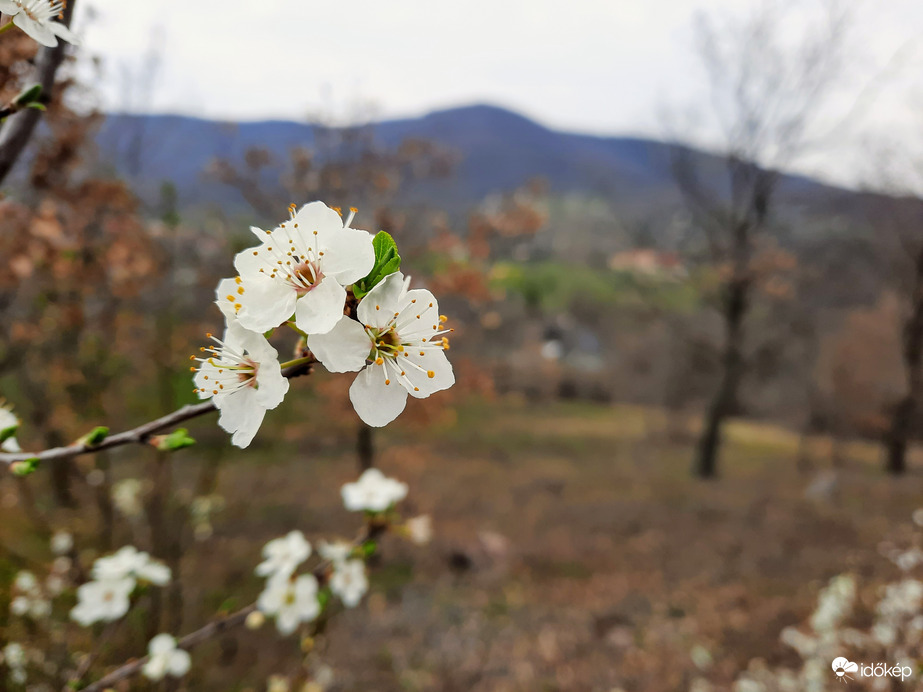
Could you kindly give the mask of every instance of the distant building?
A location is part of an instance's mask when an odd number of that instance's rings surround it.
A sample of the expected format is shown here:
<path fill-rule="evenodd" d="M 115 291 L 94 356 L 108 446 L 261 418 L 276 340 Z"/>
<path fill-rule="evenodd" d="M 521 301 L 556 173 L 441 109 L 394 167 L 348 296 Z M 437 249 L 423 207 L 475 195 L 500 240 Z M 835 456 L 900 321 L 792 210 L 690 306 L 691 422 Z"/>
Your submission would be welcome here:
<path fill-rule="evenodd" d="M 685 266 L 676 252 L 664 252 L 650 248 L 637 248 L 616 253 L 609 258 L 608 263 L 609 268 L 614 271 L 627 272 L 638 275 L 667 280 L 680 280 L 689 276 Z"/>

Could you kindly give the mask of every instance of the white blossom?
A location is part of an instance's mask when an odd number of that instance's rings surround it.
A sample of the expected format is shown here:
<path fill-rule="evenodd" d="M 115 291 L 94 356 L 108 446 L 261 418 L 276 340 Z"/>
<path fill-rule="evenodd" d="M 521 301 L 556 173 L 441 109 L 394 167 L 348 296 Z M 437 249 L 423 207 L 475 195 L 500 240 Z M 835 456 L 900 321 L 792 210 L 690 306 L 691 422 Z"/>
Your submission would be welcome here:
<path fill-rule="evenodd" d="M 6 665 L 10 672 L 10 677 L 13 682 L 17 684 L 24 684 L 27 678 L 25 668 L 28 661 L 25 650 L 21 645 L 15 642 L 9 642 L 0 652 L 0 661 Z"/>
<path fill-rule="evenodd" d="M 202 399 L 211 398 L 220 412 L 219 425 L 232 435 L 232 444 L 242 448 L 247 447 L 255 436 L 267 411 L 276 408 L 282 401 L 289 388 L 289 381 L 282 375 L 277 352 L 263 335 L 249 331 L 232 318 L 228 322 L 223 341 L 209 335 L 219 347 L 202 348 L 208 357 L 196 359 L 200 361 L 194 377 L 197 392 Z"/>
<path fill-rule="evenodd" d="M 134 546 L 129 545 L 123 547 L 112 555 L 99 558 L 94 562 L 92 573 L 93 578 L 97 580 L 118 580 L 127 578 L 143 580 L 159 586 L 165 586 L 171 580 L 171 571 L 166 565 L 152 558 L 148 553 L 137 550 Z"/>
<path fill-rule="evenodd" d="M 273 577 L 277 576 L 286 577 L 290 576 L 300 564 L 311 556 L 311 546 L 301 531 L 294 530 L 284 537 L 269 541 L 263 548 L 264 561 L 258 565 L 255 571 L 257 575 Z"/>
<path fill-rule="evenodd" d="M 177 640 L 169 634 L 159 634 L 150 641 L 148 649 L 150 659 L 144 665 L 142 669 L 144 676 L 151 680 L 158 681 L 169 675 L 173 677 L 182 677 L 190 670 L 191 661 L 190 654 L 185 650 L 177 648 Z"/>
<path fill-rule="evenodd" d="M 60 531 L 53 534 L 50 544 L 51 550 L 56 555 L 64 555 L 70 552 L 74 545 L 73 536 L 69 533 L 64 531 Z"/>
<path fill-rule="evenodd" d="M 5 403 L 4 399 L 0 399 L 0 432 L 8 435 L 0 445 L 0 451 L 11 453 L 16 453 L 22 451 L 15 437 L 15 433 L 20 424 L 18 417 L 13 413 L 11 407 Z"/>
<path fill-rule="evenodd" d="M 356 606 L 368 590 L 368 580 L 366 575 L 364 562 L 358 558 L 334 564 L 334 571 L 329 583 L 332 592 L 340 597 L 344 605 L 351 608 Z"/>
<path fill-rule="evenodd" d="M 242 325 L 249 330 L 261 333 L 274 328 L 294 316 L 296 327 L 308 334 L 326 333 L 342 319 L 346 298 L 345 287 L 366 276 L 373 267 L 375 260 L 372 237 L 367 231 L 349 228 L 355 209 L 344 222 L 339 213 L 320 202 L 311 202 L 294 213 L 291 219 L 271 231 L 251 228 L 262 244 L 238 253 L 234 263 L 242 281 L 237 290 L 228 296 Z"/>
<path fill-rule="evenodd" d="M 352 511 L 361 511 L 382 512 L 406 497 L 408 490 L 407 485 L 394 479 L 386 477 L 382 472 L 375 468 L 371 468 L 362 473 L 358 481 L 342 485 L 341 493 L 346 509 Z"/>
<path fill-rule="evenodd" d="M 309 334 L 308 347 L 317 358 L 331 372 L 360 371 L 350 388 L 350 399 L 359 417 L 370 426 L 381 427 L 391 422 L 404 410 L 408 393 L 417 398 L 425 398 L 454 384 L 454 372 L 444 352 L 449 342 L 443 335 L 451 330 L 439 330 L 443 319 L 439 314 L 437 301 L 430 291 L 422 289 L 408 290 L 409 281 L 399 271 L 388 276 L 372 289 L 360 302 L 357 309 L 358 321 L 343 318 L 328 334 Z"/>
<path fill-rule="evenodd" d="M 48 47 L 57 46 L 59 38 L 78 46 L 79 41 L 74 33 L 69 30 L 67 26 L 54 20 L 62 15 L 66 3 L 62 0 L 0 0 L 0 13 L 10 15 L 14 24 L 38 43 Z"/>
<path fill-rule="evenodd" d="M 10 609 L 13 614 L 19 617 L 27 617 L 33 620 L 41 620 L 49 616 L 52 610 L 51 603 L 42 591 L 34 574 L 28 571 L 20 571 L 13 580 L 13 597 L 10 603 Z"/>
<path fill-rule="evenodd" d="M 288 635 L 295 631 L 300 623 L 313 621 L 320 612 L 320 605 L 317 599 L 318 585 L 316 578 L 309 574 L 292 579 L 287 577 L 275 577 L 268 580 L 265 589 L 258 597 L 257 604 L 260 611 L 275 617 L 277 628 L 281 634 Z"/>
<path fill-rule="evenodd" d="M 427 545 L 432 539 L 433 534 L 432 521 L 430 515 L 421 515 L 407 520 L 406 525 L 410 539 L 417 545 Z"/>
<path fill-rule="evenodd" d="M 130 478 L 118 482 L 113 485 L 112 492 L 112 500 L 118 510 L 127 517 L 132 518 L 140 516 L 143 510 L 141 499 L 142 483 L 139 479 Z"/>
<path fill-rule="evenodd" d="M 318 545 L 318 552 L 322 558 L 335 564 L 347 561 L 354 551 L 354 545 L 343 540 L 331 543 L 327 542 L 323 542 Z"/>
<path fill-rule="evenodd" d="M 128 612 L 130 605 L 130 594 L 134 590 L 136 583 L 133 578 L 126 578 L 87 582 L 77 589 L 78 604 L 70 611 L 70 617 L 83 626 L 88 626 L 96 622 L 102 621 L 106 622 L 120 619 Z"/>

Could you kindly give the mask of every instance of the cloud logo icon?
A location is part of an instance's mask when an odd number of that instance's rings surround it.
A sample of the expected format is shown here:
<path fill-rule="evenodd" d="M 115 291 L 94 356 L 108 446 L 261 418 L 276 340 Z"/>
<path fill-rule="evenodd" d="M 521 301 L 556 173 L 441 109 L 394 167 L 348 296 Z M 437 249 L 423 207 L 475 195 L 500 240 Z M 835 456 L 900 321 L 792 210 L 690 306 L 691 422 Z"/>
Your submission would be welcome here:
<path fill-rule="evenodd" d="M 859 667 L 857 663 L 850 661 L 844 657 L 837 657 L 832 663 L 832 668 L 838 679 L 844 683 L 847 679 L 853 679 L 847 674 L 858 672 Z"/>

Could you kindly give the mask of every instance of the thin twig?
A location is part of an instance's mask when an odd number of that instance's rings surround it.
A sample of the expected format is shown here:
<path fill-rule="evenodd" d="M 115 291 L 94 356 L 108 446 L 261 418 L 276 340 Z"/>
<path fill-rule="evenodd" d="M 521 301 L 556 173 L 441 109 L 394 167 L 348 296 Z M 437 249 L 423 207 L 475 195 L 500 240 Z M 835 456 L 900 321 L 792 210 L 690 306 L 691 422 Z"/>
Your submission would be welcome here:
<path fill-rule="evenodd" d="M 184 406 L 174 412 L 130 430 L 110 435 L 98 444 L 90 445 L 79 441 L 70 445 L 34 452 L 0 453 L 0 464 L 8 465 L 16 461 L 37 460 L 41 462 L 62 460 L 90 453 L 96 453 L 104 450 L 129 444 L 146 444 L 152 436 L 186 421 L 216 410 L 212 399 L 198 404 Z M 306 362 L 286 368 L 282 373 L 287 379 L 310 373 L 312 363 Z"/>
<path fill-rule="evenodd" d="M 0 184 L 4 180 L 18 159 L 32 135 L 40 117 L 40 111 L 35 109 L 26 109 L 7 118 L 0 131 Z M 64 41 L 59 41 L 57 46 L 40 48 L 36 63 L 38 81 L 42 87 L 42 95 L 49 95 L 52 91 L 57 70 L 64 58 L 66 45 Z M 74 8 L 75 0 L 71 0 L 64 9 L 60 22 L 69 27 Z"/>
<path fill-rule="evenodd" d="M 215 620 L 178 640 L 177 648 L 188 650 L 214 637 L 245 623 L 249 615 L 257 610 L 257 604 L 253 603 L 231 614 Z M 81 692 L 99 692 L 138 674 L 149 660 L 149 655 L 126 663 L 97 681 L 81 689 Z M 387 528 L 387 524 L 370 524 L 354 542 L 354 547 L 360 547 L 370 541 L 377 539 Z M 322 583 L 332 562 L 324 559 L 313 571 L 314 576 Z M 72 692 L 73 687 L 66 687 L 63 692 Z"/>

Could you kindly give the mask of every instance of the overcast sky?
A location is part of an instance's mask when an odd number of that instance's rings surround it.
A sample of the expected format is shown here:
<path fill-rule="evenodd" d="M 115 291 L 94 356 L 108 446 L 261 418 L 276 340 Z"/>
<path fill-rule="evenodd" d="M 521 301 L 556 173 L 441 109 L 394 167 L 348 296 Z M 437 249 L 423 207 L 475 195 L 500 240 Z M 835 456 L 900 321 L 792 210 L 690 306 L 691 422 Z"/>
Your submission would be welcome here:
<path fill-rule="evenodd" d="M 343 0 L 319 2 L 308 0 L 193 0 L 170 4 L 123 0 L 80 0 L 75 27 L 84 39 L 83 53 L 101 56 L 106 72 L 101 98 L 107 109 L 179 113 L 218 119 L 306 119 L 314 113 L 343 118 L 355 113 L 385 117 L 416 115 L 440 108 L 484 101 L 509 108 L 556 129 L 589 133 L 664 136 L 664 111 L 681 112 L 705 93 L 705 77 L 695 58 L 694 17 L 701 11 L 741 10 L 755 4 L 749 0 L 571 0 L 469 0 L 449 3 L 430 0 Z M 869 175 L 859 171 L 872 138 L 882 135 L 923 140 L 923 118 L 917 115 L 923 100 L 923 5 L 918 0 L 853 0 L 851 63 L 838 96 L 831 101 L 831 116 L 848 109 L 859 92 L 883 74 L 888 77 L 858 126 L 835 148 L 799 162 L 798 168 L 834 180 L 854 183 Z M 160 66 L 153 87 L 127 90 L 125 75 L 139 75 L 150 46 L 158 47 Z"/>

